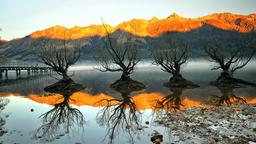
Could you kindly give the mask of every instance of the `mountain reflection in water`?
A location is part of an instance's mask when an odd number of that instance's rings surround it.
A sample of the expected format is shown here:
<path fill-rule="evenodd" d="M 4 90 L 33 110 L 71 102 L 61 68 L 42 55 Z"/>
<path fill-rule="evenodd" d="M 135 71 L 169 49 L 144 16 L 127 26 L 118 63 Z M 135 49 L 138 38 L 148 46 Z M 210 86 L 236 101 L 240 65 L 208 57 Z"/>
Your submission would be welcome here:
<path fill-rule="evenodd" d="M 133 102 L 135 103 L 136 109 L 141 110 L 151 109 L 155 110 L 164 109 L 174 108 L 179 105 L 174 103 L 175 101 L 180 103 L 181 108 L 187 108 L 196 106 L 200 107 L 204 107 L 215 106 L 216 104 L 216 98 L 211 98 L 210 103 L 209 101 L 205 102 L 188 98 L 181 98 L 177 96 L 178 97 L 173 97 L 173 100 L 167 100 L 163 103 L 161 105 L 165 104 L 169 106 L 164 106 L 160 107 L 159 103 L 163 102 L 164 99 L 168 99 L 165 94 L 157 93 L 140 93 L 132 96 L 130 96 Z M 73 104 L 77 106 L 87 106 L 100 107 L 104 107 L 117 104 L 121 102 L 119 101 L 114 101 L 113 96 L 107 95 L 109 94 L 102 93 L 94 95 L 87 92 L 75 92 L 77 93 L 73 93 L 70 97 L 73 101 L 68 101 L 69 104 Z M 50 105 L 54 105 L 64 100 L 62 96 L 58 94 L 54 94 L 45 96 L 35 95 L 36 94 L 32 94 L 25 97 L 30 99 L 39 103 L 42 103 Z M 240 96 L 242 98 L 246 100 L 246 102 L 251 104 L 256 103 L 256 98 L 247 98 Z M 113 101 L 109 102 L 105 101 L 108 100 L 113 100 Z M 217 96 L 220 97 L 217 99 L 224 98 L 226 97 L 221 97 Z M 5 95 L 9 95 L 10 94 L 4 93 Z M 174 95 L 173 93 L 169 95 Z"/>

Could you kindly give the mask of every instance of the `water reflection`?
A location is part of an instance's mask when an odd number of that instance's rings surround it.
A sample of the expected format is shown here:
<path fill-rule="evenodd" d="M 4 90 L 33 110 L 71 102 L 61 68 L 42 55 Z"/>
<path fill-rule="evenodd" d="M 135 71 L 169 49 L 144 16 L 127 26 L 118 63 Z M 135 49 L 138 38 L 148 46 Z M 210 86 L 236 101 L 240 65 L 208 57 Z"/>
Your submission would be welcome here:
<path fill-rule="evenodd" d="M 173 111 L 180 110 L 181 107 L 185 105 L 182 104 L 181 96 L 183 92 L 185 89 L 186 88 L 182 88 L 178 87 L 180 88 L 169 88 L 171 92 L 172 93 L 165 96 L 160 100 L 156 102 L 156 109 L 163 109 L 167 111 Z"/>
<path fill-rule="evenodd" d="M 58 139 L 66 134 L 69 134 L 72 129 L 73 131 L 76 127 L 78 131 L 83 130 L 85 123 L 85 119 L 83 115 L 78 109 L 73 107 L 74 106 L 69 105 L 69 102 L 73 101 L 73 99 L 71 99 L 72 94 L 83 89 L 83 86 L 79 84 L 76 84 L 73 80 L 69 79 L 70 80 L 62 80 L 56 83 L 45 88 L 47 92 L 55 93 L 63 95 L 62 96 L 63 101 L 59 103 L 54 104 L 54 108 L 47 112 L 41 115 L 40 117 L 42 121 L 42 125 L 37 129 L 34 135 L 35 140 L 36 139 L 40 139 L 42 141 L 52 141 L 56 139 Z"/>
<path fill-rule="evenodd" d="M 238 96 L 234 93 L 235 88 L 231 87 L 217 87 L 221 93 L 221 96 L 216 95 L 212 95 L 214 98 L 213 103 L 218 106 L 223 105 L 227 105 L 229 106 L 233 104 L 237 104 L 246 103 L 246 99 L 242 97 Z"/>
<path fill-rule="evenodd" d="M 0 81 L 0 90 L 1 92 L 14 93 L 19 93 L 19 94 L 24 96 L 32 93 L 39 94 L 43 94 L 44 92 L 43 88 L 47 85 L 48 85 L 56 80 L 54 79 L 48 75 L 36 75 L 34 76 L 21 78 L 19 79 L 11 79 Z"/>
<path fill-rule="evenodd" d="M 4 126 L 6 123 L 6 119 L 8 116 L 9 115 L 5 115 L 1 112 L 5 109 L 5 107 L 9 102 L 7 99 L 0 97 L 0 137 L 7 133 L 7 131 L 4 127 Z"/>
<path fill-rule="evenodd" d="M 142 143 L 149 139 L 148 135 L 156 128 L 151 129 L 153 125 L 147 125 L 151 128 L 141 130 L 137 130 L 141 125 L 142 118 L 148 121 L 155 120 L 155 118 L 145 116 L 138 111 L 145 111 L 151 113 L 151 111 L 160 112 L 158 117 L 168 116 L 166 112 L 182 110 L 182 109 L 195 106 L 200 107 L 208 106 L 210 99 L 211 107 L 214 100 L 214 105 L 221 104 L 234 103 L 234 98 L 242 102 L 243 96 L 250 103 L 256 103 L 255 96 L 256 89 L 251 87 L 239 89 L 227 89 L 217 88 L 208 85 L 209 80 L 214 80 L 218 73 L 206 70 L 185 71 L 184 73 L 187 78 L 200 84 L 202 87 L 191 90 L 170 88 L 162 87 L 162 83 L 165 82 L 168 75 L 159 70 L 149 69 L 140 69 L 132 76 L 137 80 L 142 82 L 148 87 L 143 93 L 135 94 L 125 90 L 117 92 L 108 88 L 113 80 L 119 78 L 119 73 L 101 73 L 97 71 L 84 72 L 77 71 L 73 78 L 76 82 L 81 83 L 91 88 L 90 94 L 88 91 L 79 91 L 74 84 L 69 85 L 65 84 L 61 85 L 56 85 L 56 90 L 49 87 L 48 91 L 57 94 L 45 96 L 40 96 L 45 94 L 43 88 L 56 80 L 48 76 L 41 76 L 25 80 L 14 81 L 11 85 L 0 86 L 0 95 L 5 96 L 14 95 L 22 98 L 12 99 L 14 107 L 10 102 L 6 107 L 8 113 L 19 113 L 21 108 L 27 113 L 20 113 L 24 117 L 31 114 L 27 123 L 37 123 L 30 129 L 34 129 L 38 128 L 35 134 L 36 141 L 30 141 L 31 135 L 31 130 L 24 130 L 24 136 L 16 138 L 16 141 L 23 141 L 20 143 L 37 143 L 37 141 L 51 141 L 57 138 L 62 138 L 52 142 L 55 143 L 69 143 L 62 141 L 71 139 L 71 143 L 75 143 L 75 139 L 79 139 L 81 131 L 85 124 L 85 118 L 81 113 L 86 113 L 86 119 L 88 122 L 85 129 L 86 133 L 86 140 L 90 143 L 98 143 L 98 140 L 102 140 L 104 135 L 107 142 L 112 143 L 122 143 L 129 140 L 132 144 L 135 140 L 136 136 L 140 136 L 141 140 L 136 139 L 136 143 Z M 16 125 L 16 120 L 20 120 L 21 125 L 24 121 L 18 115 L 12 115 L 7 120 L 0 109 L 0 117 L 7 122 L 5 125 L 0 125 L 1 129 L 11 131 L 12 127 Z M 238 76 L 245 79 L 249 79 L 255 82 L 255 68 L 248 71 L 241 71 Z M 30 102 L 34 104 L 35 111 L 31 113 L 23 102 Z M 45 114 L 45 103 L 53 107 Z M 15 134 L 10 138 L 7 134 L 0 138 L 8 139 L 15 139 Z M 34 116 L 40 115 L 44 113 L 40 118 L 41 122 L 35 121 Z M 64 132 L 70 132 L 71 137 L 62 137 L 63 134 L 68 135 Z M 25 107 L 15 108 L 19 103 Z M 100 128 L 98 124 L 104 126 Z M 77 109 L 76 106 L 82 106 Z M 97 123 L 94 122 L 97 117 Z M 108 130 L 105 132 L 105 126 Z M 165 136 L 167 133 L 161 133 Z M 217 96 L 209 97 L 216 94 Z M 144 135 L 141 133 L 148 133 Z"/>
<path fill-rule="evenodd" d="M 107 132 L 104 139 L 109 138 L 109 143 L 113 143 L 115 138 L 117 137 L 121 130 L 129 136 L 129 143 L 134 143 L 134 134 L 135 136 L 137 130 L 141 127 L 141 121 L 142 117 L 141 113 L 137 108 L 136 104 L 130 95 L 133 91 L 134 90 L 128 88 L 126 92 L 124 89 L 117 91 L 121 94 L 121 98 L 117 98 L 109 99 L 108 100 L 104 99 L 98 102 L 107 102 L 106 106 L 102 108 L 97 115 L 97 123 L 101 126 L 106 126 L 107 128 Z"/>

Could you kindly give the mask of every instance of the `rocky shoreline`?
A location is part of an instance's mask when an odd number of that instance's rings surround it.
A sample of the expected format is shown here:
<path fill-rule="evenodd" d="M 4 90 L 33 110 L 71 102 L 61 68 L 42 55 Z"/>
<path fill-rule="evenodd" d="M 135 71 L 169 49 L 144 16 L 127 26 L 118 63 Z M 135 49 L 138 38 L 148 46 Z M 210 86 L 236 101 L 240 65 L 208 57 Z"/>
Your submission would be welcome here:
<path fill-rule="evenodd" d="M 169 132 L 170 143 L 175 143 L 186 144 L 190 143 L 201 144 L 213 144 L 217 143 L 222 144 L 229 144 L 227 143 L 235 144 L 248 143 L 252 144 L 256 143 L 256 105 L 242 104 L 243 105 L 222 106 L 207 108 L 194 107 L 190 108 L 177 112 L 169 112 L 162 117 L 160 117 L 154 122 L 158 125 L 166 127 Z M 159 141 L 156 142 L 159 143 Z"/>

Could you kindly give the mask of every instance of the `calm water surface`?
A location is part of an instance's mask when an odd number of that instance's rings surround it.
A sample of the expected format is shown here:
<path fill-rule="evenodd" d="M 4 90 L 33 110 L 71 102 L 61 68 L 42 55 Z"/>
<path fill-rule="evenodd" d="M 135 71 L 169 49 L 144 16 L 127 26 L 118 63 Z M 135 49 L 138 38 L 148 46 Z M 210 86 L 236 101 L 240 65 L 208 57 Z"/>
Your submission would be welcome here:
<path fill-rule="evenodd" d="M 200 88 L 188 89 L 170 89 L 163 86 L 163 83 L 168 81 L 171 76 L 167 73 L 161 71 L 158 67 L 152 66 L 148 63 L 140 64 L 138 69 L 132 74 L 132 78 L 145 84 L 147 88 L 141 91 L 125 93 L 116 91 L 109 88 L 109 85 L 120 77 L 120 73 L 103 73 L 93 69 L 92 63 L 88 66 L 74 66 L 71 70 L 70 74 L 75 82 L 87 86 L 85 90 L 69 93 L 64 93 L 65 100 L 62 95 L 48 93 L 43 90 L 43 88 L 58 81 L 58 76 L 54 75 L 38 75 L 28 78 L 25 71 L 20 78 L 15 81 L 15 73 L 9 73 L 9 80 L 3 79 L 0 84 L 0 130 L 8 132 L 4 134 L 0 134 L 0 143 L 19 143 L 23 144 L 34 143 L 57 143 L 61 144 L 84 143 L 88 144 L 109 143 L 150 143 L 151 134 L 156 130 L 164 135 L 164 143 L 168 143 L 172 141 L 170 134 L 171 130 L 155 125 L 154 120 L 164 114 L 160 111 L 171 110 L 168 108 L 174 108 L 173 105 L 178 105 L 182 107 L 212 105 L 220 103 L 229 98 L 227 94 L 232 93 L 238 97 L 244 98 L 248 102 L 253 101 L 256 97 L 256 89 L 252 87 L 225 90 L 209 85 L 209 82 L 216 79 L 219 75 L 219 71 L 210 71 L 212 63 L 198 61 L 187 64 L 182 71 L 184 77 L 200 85 Z M 248 81 L 256 82 L 256 62 L 254 61 L 242 70 L 237 72 L 235 76 Z M 144 123 L 149 120 L 149 124 Z"/>

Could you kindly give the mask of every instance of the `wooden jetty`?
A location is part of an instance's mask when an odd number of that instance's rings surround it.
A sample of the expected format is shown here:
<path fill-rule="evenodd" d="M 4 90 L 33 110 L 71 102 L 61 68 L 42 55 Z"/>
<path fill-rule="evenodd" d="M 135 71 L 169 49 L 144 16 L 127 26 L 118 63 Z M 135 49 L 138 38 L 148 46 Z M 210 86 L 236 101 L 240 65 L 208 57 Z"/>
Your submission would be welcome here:
<path fill-rule="evenodd" d="M 51 72 L 52 70 L 52 68 L 44 65 L 40 65 L 36 64 L 35 65 L 25 64 L 10 63 L 8 64 L 3 64 L 1 65 L 0 63 L 0 78 L 2 78 L 4 73 L 5 77 L 8 77 L 8 72 L 11 71 L 16 71 L 16 75 L 18 78 L 21 74 L 21 71 L 27 71 L 28 76 L 29 75 L 35 73 L 44 73 Z"/>

